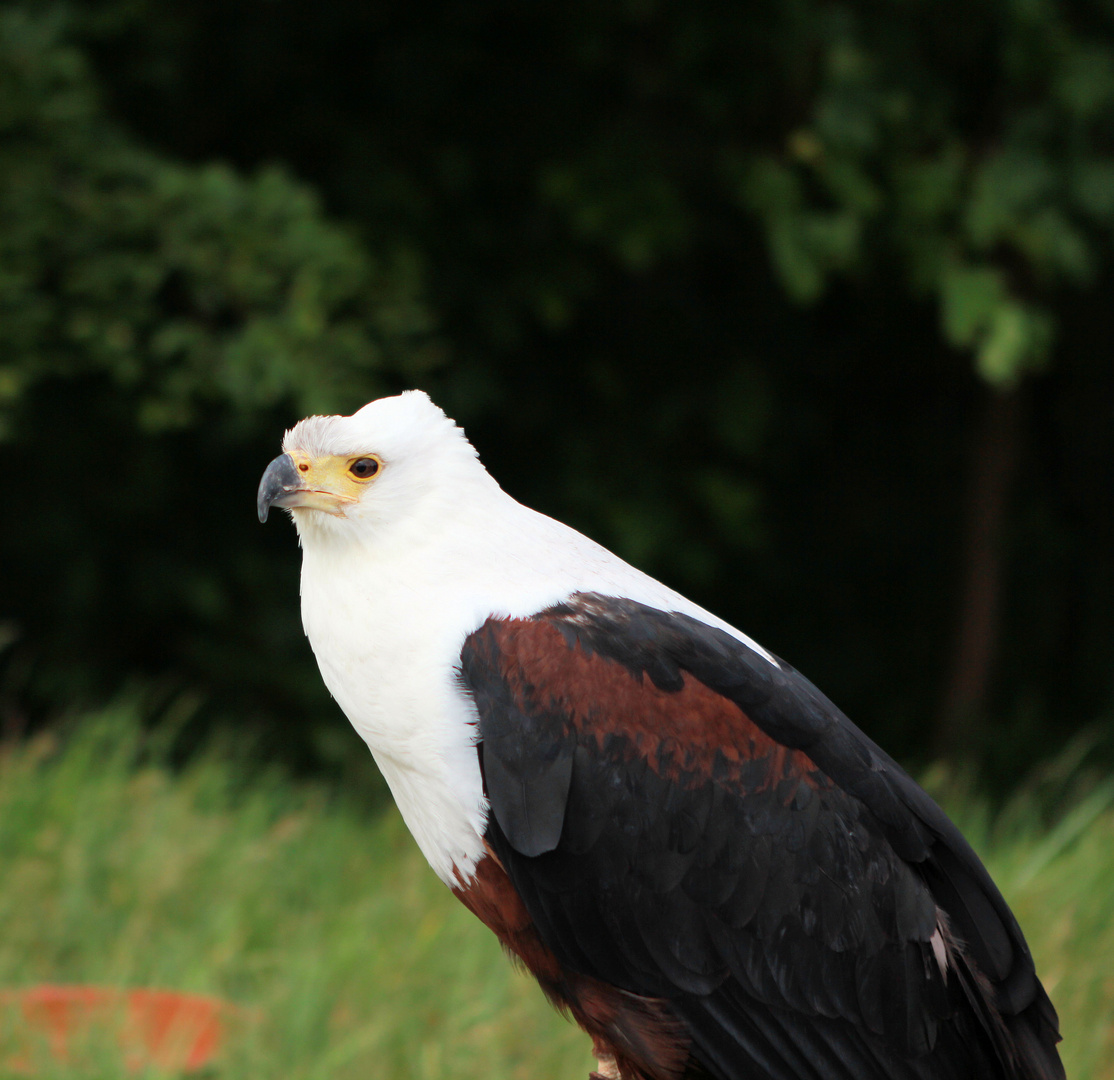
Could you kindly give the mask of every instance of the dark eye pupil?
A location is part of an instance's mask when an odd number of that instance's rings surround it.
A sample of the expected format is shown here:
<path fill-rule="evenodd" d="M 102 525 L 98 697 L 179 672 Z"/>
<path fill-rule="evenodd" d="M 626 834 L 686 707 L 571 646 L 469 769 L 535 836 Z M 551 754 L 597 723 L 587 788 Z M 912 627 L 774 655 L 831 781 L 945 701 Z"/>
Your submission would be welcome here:
<path fill-rule="evenodd" d="M 373 459 L 359 459 L 352 464 L 350 471 L 356 476 L 360 478 L 366 478 L 374 475 L 378 470 L 378 462 Z"/>

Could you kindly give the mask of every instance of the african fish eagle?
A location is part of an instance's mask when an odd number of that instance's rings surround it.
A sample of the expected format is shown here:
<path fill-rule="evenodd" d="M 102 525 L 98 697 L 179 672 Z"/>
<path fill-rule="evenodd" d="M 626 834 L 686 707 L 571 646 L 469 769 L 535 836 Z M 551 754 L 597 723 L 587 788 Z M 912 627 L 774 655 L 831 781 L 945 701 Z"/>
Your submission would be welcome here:
<path fill-rule="evenodd" d="M 290 509 L 302 545 L 301 616 L 324 682 L 373 753 L 410 830 L 433 870 L 593 1039 L 600 1077 L 625 1080 L 803 1080 L 1044 1080 L 1065 1076 L 1057 1053 L 1058 1023 L 1017 922 L 974 851 L 925 791 L 800 674 L 737 630 L 575 531 L 516 502 L 490 477 L 462 432 L 424 393 L 414 391 L 372 402 L 351 416 L 313 416 L 292 427 L 257 493 L 261 521 L 273 505 Z"/>

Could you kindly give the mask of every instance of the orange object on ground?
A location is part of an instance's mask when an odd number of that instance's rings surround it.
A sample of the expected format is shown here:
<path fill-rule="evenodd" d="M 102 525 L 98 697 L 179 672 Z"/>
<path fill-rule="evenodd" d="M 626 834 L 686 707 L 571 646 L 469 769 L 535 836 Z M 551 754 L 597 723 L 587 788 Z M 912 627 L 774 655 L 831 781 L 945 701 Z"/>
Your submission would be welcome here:
<path fill-rule="evenodd" d="M 6 1037 L 14 1030 L 13 1054 L 0 1058 L 0 1066 L 10 1070 L 32 1073 L 34 1044 L 45 1044 L 52 1058 L 65 1063 L 80 1054 L 82 1044 L 118 1047 L 123 1065 L 134 1071 L 152 1065 L 167 1071 L 192 1071 L 210 1064 L 220 1050 L 225 1031 L 225 1021 L 237 1010 L 215 997 L 164 990 L 44 985 L 0 991 L 0 1045 L 7 1054 Z"/>

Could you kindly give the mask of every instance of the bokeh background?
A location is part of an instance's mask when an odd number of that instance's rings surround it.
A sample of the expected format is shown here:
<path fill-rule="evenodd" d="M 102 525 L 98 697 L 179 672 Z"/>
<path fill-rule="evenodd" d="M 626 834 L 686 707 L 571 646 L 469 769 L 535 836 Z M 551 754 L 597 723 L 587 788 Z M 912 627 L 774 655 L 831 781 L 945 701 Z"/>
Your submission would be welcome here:
<path fill-rule="evenodd" d="M 768 2 L 369 0 L 21 0 L 0 5 L 0 442 L 3 464 L 0 594 L 0 715 L 5 747 L 28 769 L 57 768 L 74 730 L 126 712 L 114 737 L 166 782 L 236 757 L 242 778 L 278 770 L 293 787 L 273 804 L 358 790 L 359 814 L 381 815 L 385 796 L 358 742 L 323 689 L 299 625 L 294 530 L 255 521 L 254 487 L 288 425 L 309 412 L 350 412 L 375 396 L 421 386 L 465 427 L 491 472 L 514 497 L 570 523 L 728 619 L 805 672 L 868 733 L 982 821 L 1025 817 L 1028 838 L 1081 836 L 1106 804 L 1114 738 L 1114 10 L 1106 0 L 779 0 Z M 62 937 L 20 970 L 75 978 Z M 1094 1003 L 1114 1002 L 1109 976 L 1095 972 Z M 19 827 L 54 835 L 49 814 Z"/>

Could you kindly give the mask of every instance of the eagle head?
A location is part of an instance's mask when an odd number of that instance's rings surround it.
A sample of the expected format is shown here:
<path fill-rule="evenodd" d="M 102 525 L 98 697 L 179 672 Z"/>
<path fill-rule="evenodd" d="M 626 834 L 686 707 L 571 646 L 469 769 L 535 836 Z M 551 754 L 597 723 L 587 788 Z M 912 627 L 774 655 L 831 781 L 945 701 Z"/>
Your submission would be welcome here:
<path fill-rule="evenodd" d="M 257 508 L 260 521 L 266 521 L 272 506 L 290 510 L 303 541 L 317 534 L 356 534 L 417 513 L 439 495 L 442 503 L 449 494 L 490 480 L 460 428 L 422 391 L 412 390 L 397 396 L 375 400 L 350 416 L 312 416 L 300 421 L 284 435 L 283 452 L 267 466 L 258 488 Z"/>

